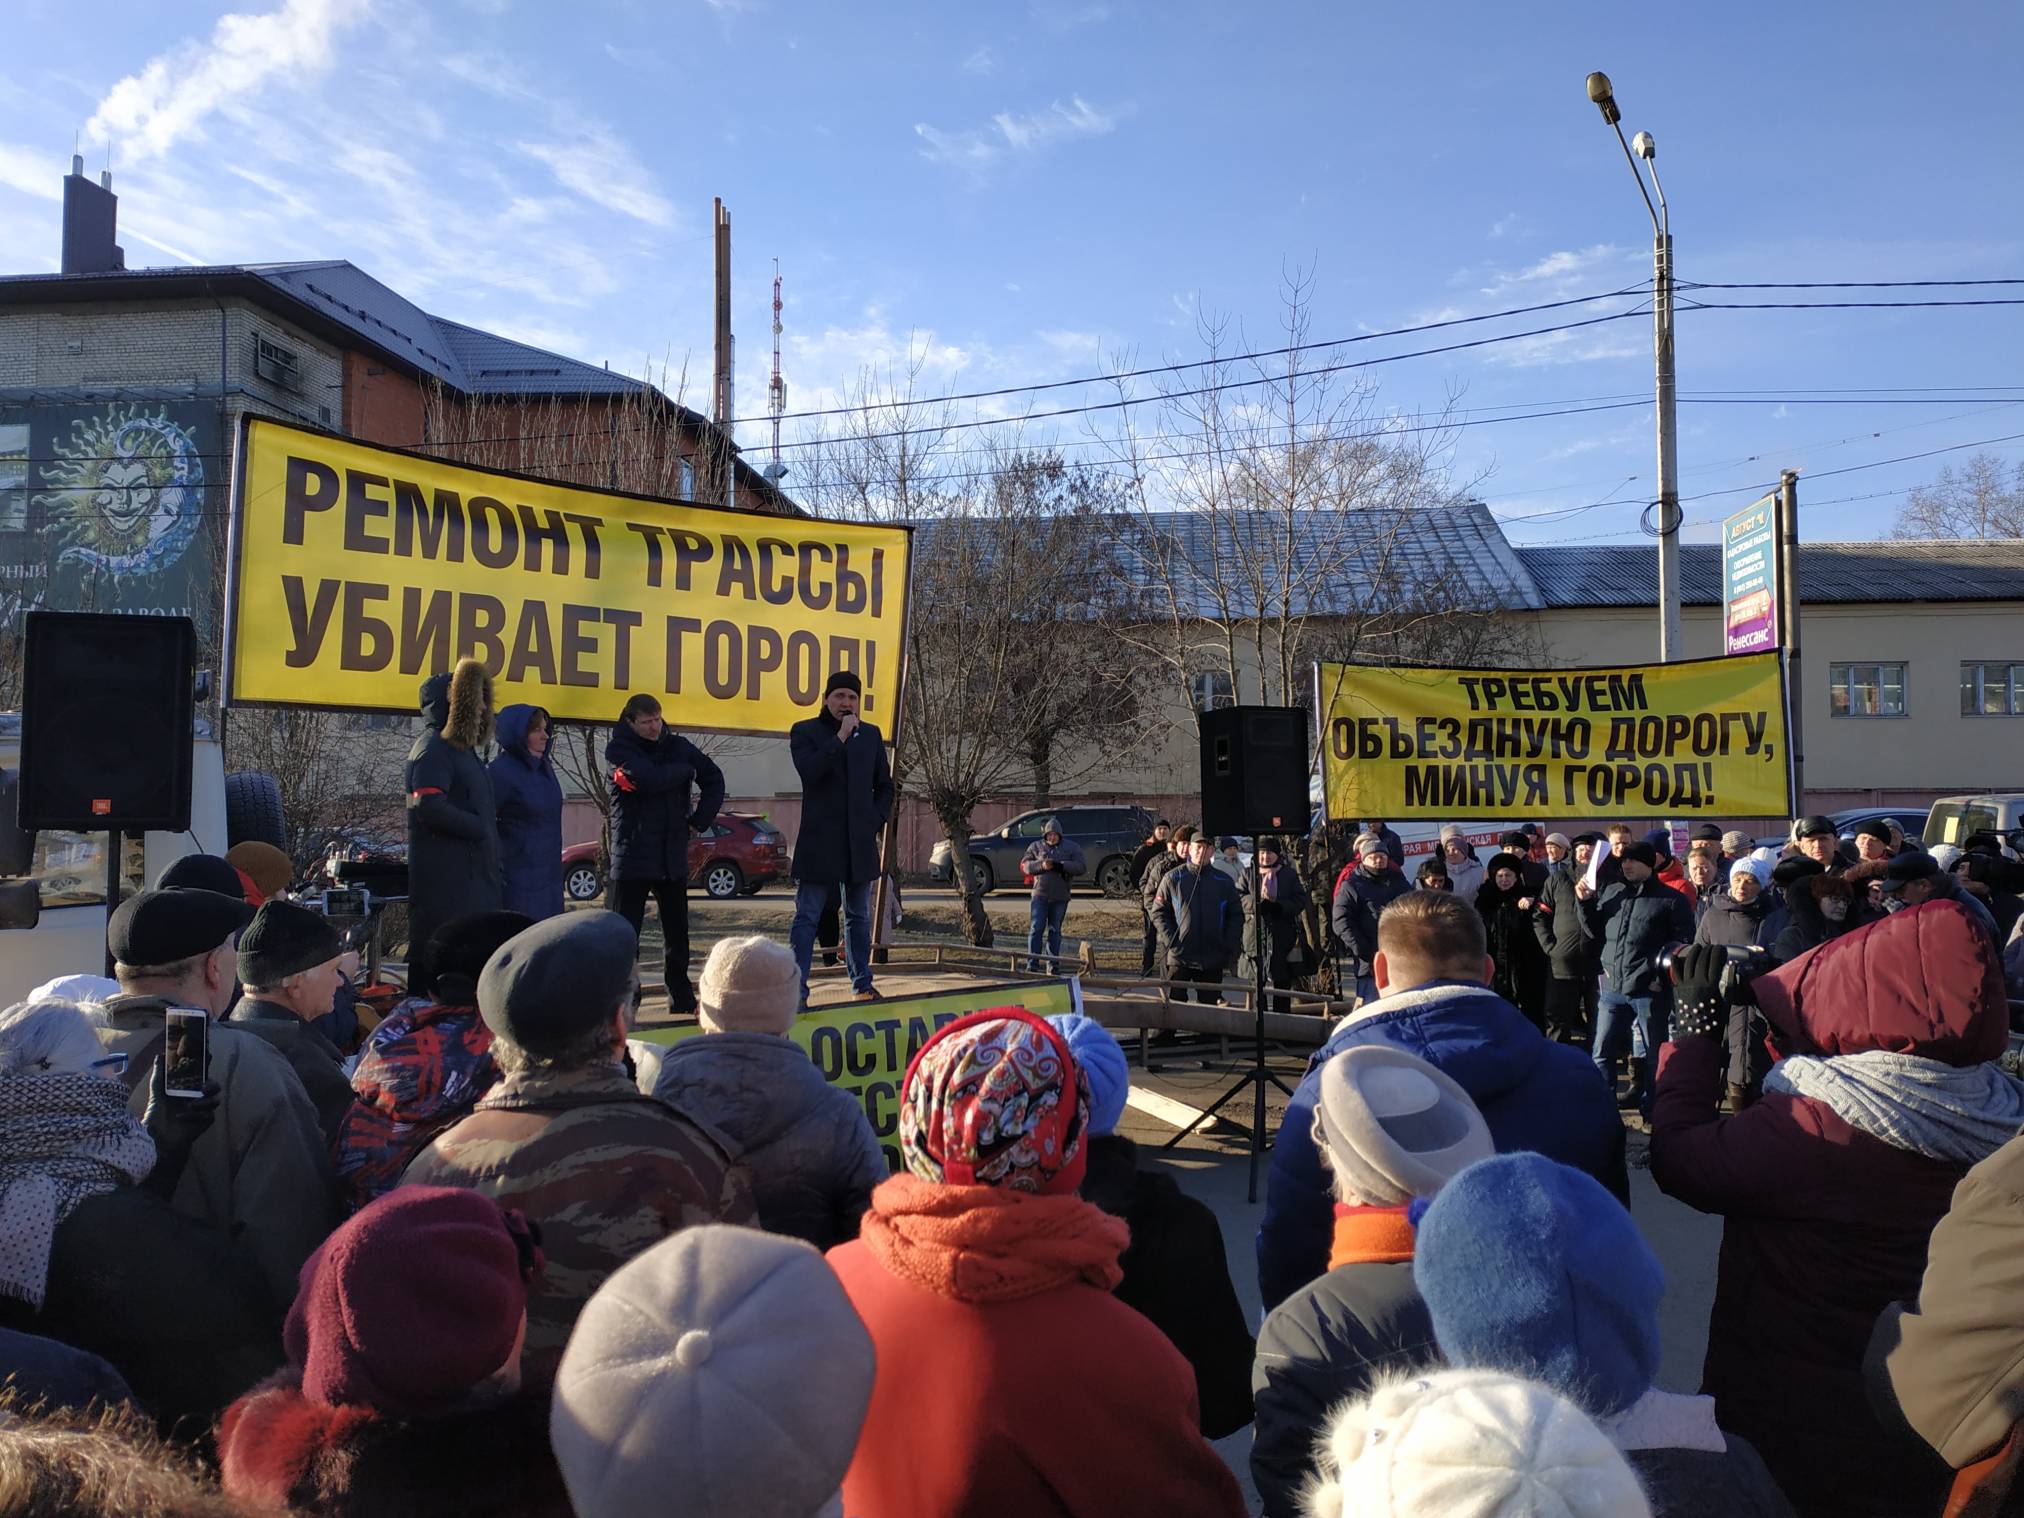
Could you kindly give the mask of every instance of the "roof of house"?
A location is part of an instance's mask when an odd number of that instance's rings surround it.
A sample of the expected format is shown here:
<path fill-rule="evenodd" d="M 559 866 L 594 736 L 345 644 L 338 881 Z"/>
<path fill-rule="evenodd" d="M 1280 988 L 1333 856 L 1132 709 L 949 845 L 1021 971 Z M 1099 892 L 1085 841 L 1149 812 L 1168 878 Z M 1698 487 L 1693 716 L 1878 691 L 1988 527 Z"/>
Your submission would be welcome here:
<path fill-rule="evenodd" d="M 1452 585 L 1457 603 L 1478 609 L 1538 610 L 1544 605 L 1534 584 L 1484 502 L 1468 499 L 1434 509 L 1220 513 L 1163 512 L 1123 516 L 1120 553 L 1142 582 L 1161 585 L 1170 578 L 1192 597 L 1196 614 L 1216 617 L 1229 598 L 1248 596 L 1252 588 L 1244 577 L 1217 566 L 1244 561 L 1236 549 L 1250 541 L 1263 545 L 1253 561 L 1279 566 L 1287 559 L 1281 541 L 1290 526 L 1297 535 L 1292 557 L 1295 613 L 1346 612 L 1362 606 L 1372 587 Z M 1171 570 L 1161 563 L 1170 554 Z"/>
<path fill-rule="evenodd" d="M 1798 552 L 1801 601 L 1809 604 L 2024 600 L 2024 539 L 1802 543 Z M 1514 554 L 1538 591 L 1540 605 L 1553 608 L 1653 606 L 1658 598 L 1655 545 L 1518 547 Z M 1721 547 L 1713 544 L 1682 544 L 1680 551 L 1682 604 L 1719 605 L 1722 599 Z"/>

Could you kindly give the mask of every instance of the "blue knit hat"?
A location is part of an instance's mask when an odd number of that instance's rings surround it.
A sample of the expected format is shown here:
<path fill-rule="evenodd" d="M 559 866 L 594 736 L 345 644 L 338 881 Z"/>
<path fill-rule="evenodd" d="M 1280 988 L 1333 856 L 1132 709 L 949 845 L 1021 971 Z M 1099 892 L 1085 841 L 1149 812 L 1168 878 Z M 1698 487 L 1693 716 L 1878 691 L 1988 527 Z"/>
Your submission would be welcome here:
<path fill-rule="evenodd" d="M 1084 1014 L 1071 1013 L 1055 1015 L 1047 1020 L 1068 1044 L 1074 1058 L 1088 1080 L 1090 1097 L 1088 1133 L 1093 1137 L 1113 1134 L 1123 1113 L 1130 1082 L 1126 1056 L 1114 1035 L 1106 1027 Z"/>
<path fill-rule="evenodd" d="M 1673 858 L 1672 833 L 1670 829 L 1662 827 L 1653 829 L 1646 834 L 1643 841 L 1650 846 L 1660 858 Z"/>
<path fill-rule="evenodd" d="M 1660 1359 L 1658 1308 L 1665 1288 L 1662 1269 L 1624 1206 L 1589 1175 L 1526 1151 L 1481 1161 L 1452 1178 L 1428 1207 L 1418 1227 L 1413 1277 L 1429 1310 L 1439 1348 L 1449 1365 L 1495 1369 L 1544 1382 L 1599 1418 L 1621 1414 L 1651 1388 Z"/>

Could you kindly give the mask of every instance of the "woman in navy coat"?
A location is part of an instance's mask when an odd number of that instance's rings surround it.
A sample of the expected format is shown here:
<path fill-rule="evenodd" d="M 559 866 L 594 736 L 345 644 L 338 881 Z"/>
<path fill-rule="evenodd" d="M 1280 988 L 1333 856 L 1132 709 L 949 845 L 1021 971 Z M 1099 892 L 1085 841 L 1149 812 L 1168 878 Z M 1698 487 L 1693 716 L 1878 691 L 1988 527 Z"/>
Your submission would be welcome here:
<path fill-rule="evenodd" d="M 564 908 L 562 852 L 562 791 L 549 755 L 550 723 L 548 712 L 537 706 L 516 703 L 501 710 L 495 722 L 500 751 L 488 766 L 495 798 L 503 877 L 503 908 L 538 920 L 559 914 Z"/>

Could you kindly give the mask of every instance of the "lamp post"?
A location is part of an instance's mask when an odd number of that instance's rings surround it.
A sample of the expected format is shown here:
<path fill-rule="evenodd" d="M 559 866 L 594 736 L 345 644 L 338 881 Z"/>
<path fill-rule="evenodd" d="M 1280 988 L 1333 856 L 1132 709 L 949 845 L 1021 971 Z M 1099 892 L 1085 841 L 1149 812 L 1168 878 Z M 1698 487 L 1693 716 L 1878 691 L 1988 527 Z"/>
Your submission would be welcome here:
<path fill-rule="evenodd" d="M 1660 661 L 1671 662 L 1680 654 L 1679 528 L 1681 523 L 1677 484 L 1673 260 L 1668 210 L 1656 170 L 1654 139 L 1645 131 L 1626 142 L 1620 123 L 1620 113 L 1607 75 L 1595 71 L 1586 77 L 1587 94 L 1617 135 L 1647 208 L 1654 234 L 1654 312 L 1657 411 L 1658 513 L 1658 592 L 1660 607 Z M 1637 165 L 1642 158 L 1651 176 L 1652 192 L 1647 192 Z"/>

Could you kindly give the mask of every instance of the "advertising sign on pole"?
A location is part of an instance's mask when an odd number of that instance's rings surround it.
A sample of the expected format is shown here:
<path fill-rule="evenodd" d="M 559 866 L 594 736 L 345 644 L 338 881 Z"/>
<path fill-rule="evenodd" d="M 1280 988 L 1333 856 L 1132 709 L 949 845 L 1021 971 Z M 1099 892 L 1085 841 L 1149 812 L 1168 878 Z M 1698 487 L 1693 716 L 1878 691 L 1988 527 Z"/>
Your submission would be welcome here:
<path fill-rule="evenodd" d="M 1778 646 L 1778 605 L 1779 587 L 1776 496 L 1766 496 L 1726 519 L 1723 526 L 1724 653 L 1729 655 L 1765 652 Z"/>

